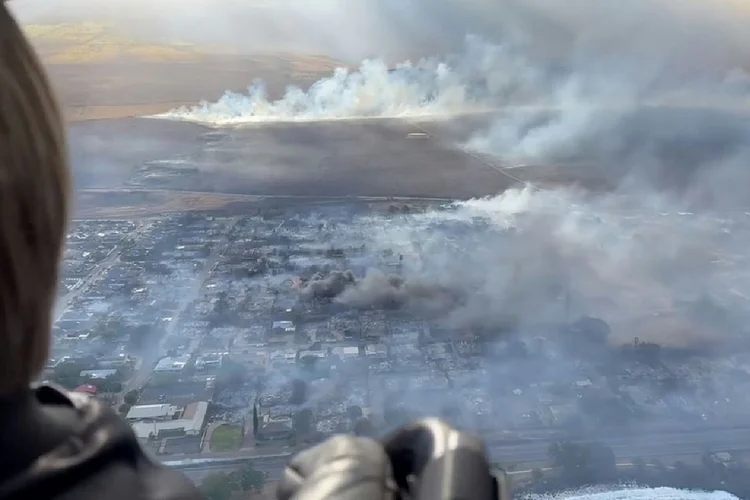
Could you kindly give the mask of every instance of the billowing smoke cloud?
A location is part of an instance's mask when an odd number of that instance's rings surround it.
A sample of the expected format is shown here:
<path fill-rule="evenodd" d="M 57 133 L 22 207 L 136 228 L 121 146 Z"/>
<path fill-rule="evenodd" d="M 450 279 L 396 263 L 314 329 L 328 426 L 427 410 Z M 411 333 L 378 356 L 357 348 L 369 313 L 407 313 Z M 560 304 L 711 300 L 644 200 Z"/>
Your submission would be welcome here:
<path fill-rule="evenodd" d="M 634 107 L 657 103 L 679 105 L 730 103 L 735 106 L 746 96 L 747 78 L 742 66 L 750 57 L 750 39 L 737 19 L 750 19 L 750 9 L 707 0 L 632 2 L 626 6 L 582 0 L 563 7 L 541 0 L 524 3 L 506 0 L 494 5 L 482 0 L 474 0 L 460 9 L 450 1 L 439 2 L 440 8 L 422 6 L 421 0 L 412 0 L 399 9 L 387 2 L 371 3 L 393 19 L 406 18 L 404 28 L 440 24 L 461 26 L 465 33 L 481 33 L 481 40 L 471 37 L 463 48 L 450 43 L 451 54 L 394 66 L 386 59 L 365 60 L 356 71 L 342 69 L 308 89 L 290 88 L 282 99 L 269 100 L 262 82 L 253 83 L 246 94 L 228 93 L 213 103 L 207 101 L 195 107 L 176 110 L 160 117 L 195 121 L 216 126 L 279 120 L 309 120 L 372 117 L 414 117 L 449 114 L 529 104 L 549 109 L 567 111 L 553 121 L 555 129 L 579 131 L 605 127 L 618 118 L 611 116 L 602 124 L 599 109 L 615 107 L 621 114 Z M 525 114 L 523 118 L 517 117 L 493 128 L 491 135 L 502 142 L 513 142 L 522 129 L 539 118 Z M 559 149 L 560 134 L 551 131 L 522 138 L 518 153 L 525 153 L 539 144 Z M 425 15 L 419 20 L 416 11 Z"/>
<path fill-rule="evenodd" d="M 360 281 L 350 275 L 344 287 L 336 277 L 316 280 L 337 284 L 326 288 L 335 299 L 353 306 L 381 307 L 396 304 L 429 313 L 450 328 L 508 328 L 521 333 L 560 324 L 587 315 L 602 318 L 612 326 L 612 342 L 631 342 L 634 336 L 672 346 L 715 345 L 738 337 L 750 314 L 746 298 L 750 293 L 743 250 L 750 234 L 750 219 L 747 214 L 707 211 L 696 213 L 680 210 L 684 203 L 661 195 L 644 195 L 637 199 L 621 194 L 586 194 L 573 189 L 538 190 L 527 188 L 509 190 L 496 197 L 457 203 L 449 210 L 428 212 L 394 220 L 373 219 L 369 245 L 377 250 L 397 252 L 405 256 L 398 277 L 373 271 Z M 717 315 L 704 313 L 710 307 Z"/>
<path fill-rule="evenodd" d="M 391 68 L 382 60 L 365 60 L 357 71 L 340 68 L 330 77 L 317 81 L 307 91 L 292 86 L 280 100 L 269 101 L 263 82 L 256 82 L 248 90 L 247 94 L 228 92 L 215 103 L 204 102 L 195 107 L 178 109 L 156 117 L 199 122 L 210 125 L 236 125 L 255 122 L 334 119 L 373 117 L 413 117 L 450 114 L 479 110 L 540 98 L 545 95 L 544 68 L 529 68 L 525 60 L 512 49 L 488 44 L 470 36 L 464 53 L 442 59 L 434 58 L 423 59 L 415 63 L 406 62 Z"/>
<path fill-rule="evenodd" d="M 564 3 L 547 0 L 366 0 L 354 2 L 346 0 L 250 0 L 163 0 L 156 2 L 141 0 L 115 0 L 104 3 L 94 0 L 54 0 L 42 2 L 10 0 L 11 7 L 23 23 L 48 23 L 85 21 L 112 24 L 125 34 L 159 42 L 183 41 L 220 51 L 252 53 L 288 51 L 329 55 L 355 64 L 365 58 L 382 57 L 390 63 L 417 55 L 444 54 L 458 49 L 467 33 L 477 34 L 493 43 L 523 43 L 534 57 L 588 59 L 595 57 L 601 59 L 627 51 L 634 63 L 642 67 L 650 60 L 670 60 L 673 68 L 715 65 L 727 70 L 747 60 L 750 36 L 745 28 L 750 14 L 743 2 L 727 0 L 632 0 L 625 5 L 615 1 L 579 0 Z"/>
<path fill-rule="evenodd" d="M 326 276 L 319 274 L 313 275 L 305 284 L 301 290 L 301 297 L 306 300 L 317 299 L 331 299 L 336 302 L 360 309 L 375 308 L 399 308 L 408 306 L 416 310 L 435 311 L 444 311 L 446 307 L 456 308 L 461 299 L 458 290 L 451 290 L 432 283 L 406 282 L 403 276 L 395 274 L 386 274 L 379 270 L 371 269 L 362 279 L 357 279 L 351 271 L 332 271 Z"/>
<path fill-rule="evenodd" d="M 312 276 L 304 285 L 301 291 L 302 297 L 309 300 L 317 298 L 320 299 L 328 299 L 338 297 L 349 286 L 355 284 L 355 277 L 351 271 L 332 271 L 326 277 L 322 274 L 318 273 Z"/>

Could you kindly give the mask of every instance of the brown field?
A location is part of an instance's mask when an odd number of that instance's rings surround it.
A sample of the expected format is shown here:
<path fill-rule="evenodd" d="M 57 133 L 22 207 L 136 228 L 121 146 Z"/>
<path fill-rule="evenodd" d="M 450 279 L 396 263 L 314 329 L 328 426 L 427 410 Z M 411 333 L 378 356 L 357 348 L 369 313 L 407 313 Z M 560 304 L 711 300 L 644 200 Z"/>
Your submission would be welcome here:
<path fill-rule="evenodd" d="M 122 36 L 109 26 L 93 23 L 74 24 L 28 25 L 25 29 L 47 67 L 68 120 L 111 119 L 146 115 L 164 112 L 179 106 L 196 104 L 202 100 L 215 100 L 227 90 L 244 91 L 256 78 L 266 81 L 271 97 L 279 97 L 287 85 L 307 86 L 342 64 L 323 55 L 282 53 L 270 54 L 234 54 L 217 47 L 199 47 L 178 41 L 159 45 L 144 43 Z"/>
<path fill-rule="evenodd" d="M 148 217 L 166 213 L 173 213 L 194 210 L 207 211 L 224 209 L 238 203 L 252 203 L 261 199 L 249 196 L 225 194 L 202 194 L 171 192 L 119 192 L 115 190 L 95 192 L 79 192 L 76 201 L 75 219 L 120 219 Z"/>

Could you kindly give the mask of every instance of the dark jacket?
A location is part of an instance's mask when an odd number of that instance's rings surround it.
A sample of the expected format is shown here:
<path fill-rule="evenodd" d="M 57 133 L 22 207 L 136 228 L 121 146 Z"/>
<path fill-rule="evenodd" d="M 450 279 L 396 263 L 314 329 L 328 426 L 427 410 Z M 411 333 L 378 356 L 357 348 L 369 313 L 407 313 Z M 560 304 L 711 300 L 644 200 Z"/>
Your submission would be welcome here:
<path fill-rule="evenodd" d="M 129 426 L 101 401 L 83 394 L 72 393 L 50 386 L 40 387 L 0 399 L 0 500 L 18 499 L 90 500 L 193 500 L 202 498 L 194 485 L 178 472 L 164 467 L 144 453 Z"/>

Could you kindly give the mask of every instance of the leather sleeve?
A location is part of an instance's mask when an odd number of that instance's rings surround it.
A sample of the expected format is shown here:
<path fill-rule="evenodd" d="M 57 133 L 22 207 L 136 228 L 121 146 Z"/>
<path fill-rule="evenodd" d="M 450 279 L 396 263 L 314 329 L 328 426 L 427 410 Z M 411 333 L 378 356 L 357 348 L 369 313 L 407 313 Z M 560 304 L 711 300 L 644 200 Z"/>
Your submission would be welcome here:
<path fill-rule="evenodd" d="M 345 435 L 332 437 L 323 443 L 299 453 L 286 468 L 277 493 L 278 500 L 391 500 L 395 497 L 396 487 L 392 477 L 390 463 L 381 445 L 372 439 Z"/>
<path fill-rule="evenodd" d="M 55 388 L 42 388 L 40 398 L 45 404 L 60 405 L 66 404 L 76 409 L 73 418 L 68 418 L 71 422 L 69 438 L 48 453 L 41 456 L 23 473 L 0 485 L 0 500 L 18 500 L 38 499 L 61 500 L 190 500 L 203 498 L 198 489 L 179 472 L 168 468 L 155 461 L 142 450 L 129 425 L 99 400 L 75 394 L 69 394 Z"/>

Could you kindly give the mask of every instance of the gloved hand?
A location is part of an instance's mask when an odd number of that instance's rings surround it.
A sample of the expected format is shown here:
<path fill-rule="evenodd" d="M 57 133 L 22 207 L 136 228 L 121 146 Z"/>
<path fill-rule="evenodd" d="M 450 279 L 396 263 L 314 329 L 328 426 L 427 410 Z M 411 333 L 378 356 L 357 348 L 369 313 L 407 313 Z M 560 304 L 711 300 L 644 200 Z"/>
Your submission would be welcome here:
<path fill-rule="evenodd" d="M 396 500 L 398 489 L 393 479 L 390 461 L 381 444 L 374 440 L 368 438 L 345 435 L 338 435 L 295 456 L 285 470 L 277 492 L 277 500 Z"/>

